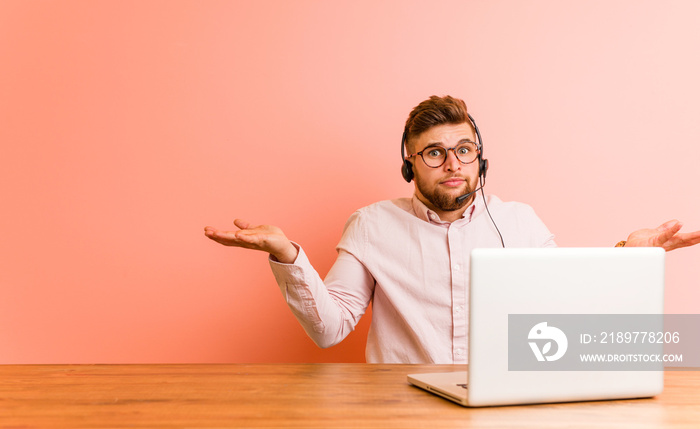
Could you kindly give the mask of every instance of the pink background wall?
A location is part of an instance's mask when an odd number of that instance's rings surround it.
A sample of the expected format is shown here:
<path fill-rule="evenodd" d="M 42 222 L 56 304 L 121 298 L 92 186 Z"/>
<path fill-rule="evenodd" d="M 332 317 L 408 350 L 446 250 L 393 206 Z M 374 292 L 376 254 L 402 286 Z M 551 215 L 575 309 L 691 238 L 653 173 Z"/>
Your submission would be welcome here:
<path fill-rule="evenodd" d="M 564 246 L 611 246 L 634 229 L 655 226 L 677 216 L 689 230 L 700 229 L 700 203 L 697 197 L 700 119 L 700 3 L 696 1 L 364 1 L 0 1 L 0 303 L 0 363 L 233 362 L 363 361 L 367 319 L 341 346 L 320 351 L 305 336 L 281 298 L 263 253 L 221 247 L 203 236 L 204 225 L 227 227 L 235 217 L 282 226 L 289 237 L 302 244 L 322 276 L 330 268 L 345 219 L 357 208 L 379 200 L 411 195 L 413 189 L 400 178 L 399 145 L 403 123 L 411 107 L 432 94 L 463 97 L 481 128 L 490 162 L 488 192 L 531 204 Z M 666 311 L 700 313 L 700 247 L 668 254 Z"/>

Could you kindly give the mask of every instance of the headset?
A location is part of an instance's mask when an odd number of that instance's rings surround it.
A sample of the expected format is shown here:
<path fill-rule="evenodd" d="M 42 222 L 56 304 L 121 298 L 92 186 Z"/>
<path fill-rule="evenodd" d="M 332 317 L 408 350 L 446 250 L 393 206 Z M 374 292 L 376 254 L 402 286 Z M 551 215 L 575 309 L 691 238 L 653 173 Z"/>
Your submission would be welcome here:
<path fill-rule="evenodd" d="M 456 198 L 457 203 L 461 203 L 470 196 L 480 190 L 483 198 L 486 210 L 499 236 L 503 248 L 505 248 L 504 240 L 488 208 L 483 190 L 485 183 L 486 174 L 489 166 L 488 160 L 483 157 L 484 150 L 481 135 L 477 125 L 471 114 L 466 113 L 475 131 L 477 138 L 477 142 L 478 154 L 477 158 L 479 167 L 479 178 L 480 186 L 475 190 Z M 414 175 L 411 162 L 406 159 L 405 150 L 405 146 L 407 141 L 408 127 L 407 123 L 403 133 L 401 144 L 401 153 L 402 163 L 401 170 L 402 176 L 406 182 L 410 183 L 414 179 Z"/>

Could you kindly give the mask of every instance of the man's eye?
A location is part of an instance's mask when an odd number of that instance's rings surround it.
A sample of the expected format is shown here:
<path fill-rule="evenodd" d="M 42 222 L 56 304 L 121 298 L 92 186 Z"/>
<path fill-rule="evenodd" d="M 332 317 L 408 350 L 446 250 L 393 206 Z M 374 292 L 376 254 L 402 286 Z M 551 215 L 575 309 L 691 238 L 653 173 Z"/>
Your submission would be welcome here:
<path fill-rule="evenodd" d="M 431 157 L 432 158 L 438 158 L 442 156 L 442 151 L 438 149 L 434 149 L 427 152 L 427 156 Z"/>
<path fill-rule="evenodd" d="M 460 155 L 464 155 L 475 152 L 477 150 L 475 145 L 470 144 L 466 144 L 457 148 L 457 153 Z"/>

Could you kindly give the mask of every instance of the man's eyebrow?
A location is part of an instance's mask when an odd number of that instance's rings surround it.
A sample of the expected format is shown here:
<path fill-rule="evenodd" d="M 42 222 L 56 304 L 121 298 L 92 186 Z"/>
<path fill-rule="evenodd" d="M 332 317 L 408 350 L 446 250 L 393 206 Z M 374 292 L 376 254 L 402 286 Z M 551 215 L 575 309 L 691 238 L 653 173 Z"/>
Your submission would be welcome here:
<path fill-rule="evenodd" d="M 447 147 L 444 143 L 440 142 L 432 142 L 430 143 L 423 148 L 425 149 L 431 147 Z M 475 144 L 477 142 L 470 140 L 472 139 L 463 139 L 459 141 L 458 140 L 457 145 L 459 145 L 465 143 L 473 143 Z"/>

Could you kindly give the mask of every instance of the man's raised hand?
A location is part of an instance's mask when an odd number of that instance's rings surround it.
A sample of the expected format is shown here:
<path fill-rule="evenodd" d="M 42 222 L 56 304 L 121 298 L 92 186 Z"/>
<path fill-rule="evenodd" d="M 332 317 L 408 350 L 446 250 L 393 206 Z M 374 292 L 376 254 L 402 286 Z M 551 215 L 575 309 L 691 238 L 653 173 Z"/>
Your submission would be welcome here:
<path fill-rule="evenodd" d="M 682 225 L 678 220 L 673 220 L 667 222 L 656 228 L 643 229 L 636 231 L 629 235 L 626 245 L 628 247 L 661 247 L 668 251 L 683 247 L 691 246 L 700 243 L 700 231 L 688 233 L 679 233 Z"/>
<path fill-rule="evenodd" d="M 275 226 L 267 225 L 251 226 L 249 222 L 239 219 L 234 219 L 234 225 L 240 229 L 236 231 L 222 231 L 210 226 L 205 227 L 204 231 L 207 237 L 223 245 L 239 247 L 263 251 L 269 253 L 280 262 L 285 263 L 294 263 L 298 254 L 298 250 L 285 235 L 281 229 Z"/>

